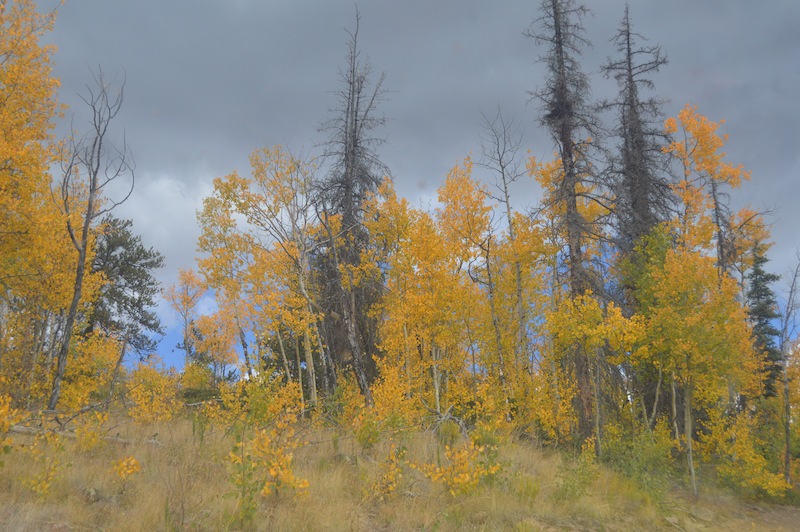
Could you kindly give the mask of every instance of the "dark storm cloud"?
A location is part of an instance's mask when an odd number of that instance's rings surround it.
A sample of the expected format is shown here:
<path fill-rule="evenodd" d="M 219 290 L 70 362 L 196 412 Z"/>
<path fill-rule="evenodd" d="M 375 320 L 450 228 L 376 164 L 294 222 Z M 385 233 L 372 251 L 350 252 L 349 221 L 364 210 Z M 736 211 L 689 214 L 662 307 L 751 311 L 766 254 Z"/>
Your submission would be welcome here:
<path fill-rule="evenodd" d="M 169 259 L 163 279 L 172 281 L 176 267 L 192 265 L 197 232 L 194 212 L 211 189 L 211 179 L 235 170 L 248 173 L 247 156 L 256 147 L 281 143 L 310 154 L 325 137 L 316 130 L 336 104 L 334 92 L 339 88 L 338 67 L 345 58 L 345 27 L 353 28 L 354 5 L 347 1 L 145 0 L 135 1 L 68 0 L 60 9 L 56 28 L 49 39 L 58 46 L 55 74 L 62 79 L 62 99 L 81 117 L 76 95 L 89 78 L 89 67 L 100 64 L 109 73 L 127 73 L 125 108 L 118 119 L 137 160 L 137 190 L 119 214 L 133 218 L 137 230 Z M 543 67 L 534 61 L 542 51 L 521 34 L 537 15 L 537 2 L 514 0 L 496 2 L 453 0 L 361 1 L 361 53 L 373 63 L 375 79 L 384 70 L 389 94 L 381 109 L 389 119 L 382 156 L 392 170 L 399 192 L 413 200 L 431 198 L 451 166 L 471 152 L 476 159 L 480 152 L 480 112 L 493 113 L 499 106 L 525 130 L 525 146 L 537 157 L 550 157 L 552 145 L 537 123 L 537 109 L 526 93 L 542 83 Z M 670 100 L 664 110 L 673 116 L 686 103 L 698 104 L 700 112 L 714 120 L 726 119 L 729 159 L 753 171 L 753 181 L 735 201 L 774 211 L 775 270 L 787 268 L 798 243 L 794 228 L 800 223 L 800 210 L 793 205 L 800 189 L 797 141 L 800 37 L 794 31 L 800 18 L 800 4 L 792 0 L 757 3 L 744 0 L 675 0 L 630 2 L 634 29 L 662 46 L 671 61 L 655 78 L 657 95 Z M 584 53 L 583 68 L 595 74 L 607 57 L 615 54 L 609 42 L 625 8 L 622 0 L 588 2 L 595 15 L 584 20 L 593 47 Z M 594 98 L 612 97 L 615 83 L 592 73 Z M 535 204 L 534 187 L 522 187 L 520 205 Z"/>

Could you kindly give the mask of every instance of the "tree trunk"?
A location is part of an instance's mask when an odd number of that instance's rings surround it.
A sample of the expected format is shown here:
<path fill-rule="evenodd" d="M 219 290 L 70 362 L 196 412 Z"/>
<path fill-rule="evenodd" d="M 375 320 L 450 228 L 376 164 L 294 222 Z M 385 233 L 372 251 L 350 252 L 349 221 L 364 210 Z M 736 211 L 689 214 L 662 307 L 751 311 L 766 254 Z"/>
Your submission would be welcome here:
<path fill-rule="evenodd" d="M 657 383 L 651 416 L 645 419 L 647 423 L 649 430 L 653 428 L 656 418 L 661 388 L 663 377 L 662 369 L 659 367 L 659 375 Z M 645 413 L 646 417 L 647 415 L 646 409 Z"/>
<path fill-rule="evenodd" d="M 295 350 L 297 371 L 298 375 L 297 376 L 300 392 L 301 412 L 305 412 L 305 397 L 303 387 L 302 373 L 300 353 L 300 341 L 299 337 L 295 339 Z"/>
<path fill-rule="evenodd" d="M 348 343 L 352 354 L 352 364 L 358 385 L 364 397 L 366 406 L 369 407 L 373 406 L 373 399 L 365 370 L 364 357 L 358 337 L 355 320 L 356 319 L 354 310 L 355 304 L 355 297 L 353 291 L 343 291 L 343 318 L 345 322 Z"/>
<path fill-rule="evenodd" d="M 434 390 L 436 411 L 441 415 L 441 375 L 438 366 L 438 350 L 434 342 L 431 345 L 431 352 L 433 363 L 431 367 L 431 371 Z"/>
<path fill-rule="evenodd" d="M 598 459 L 602 458 L 601 431 L 601 395 L 600 390 L 601 386 L 600 371 L 600 354 L 598 349 L 595 367 L 596 367 L 595 376 L 594 394 L 595 398 L 595 425 L 594 429 L 595 435 L 595 452 Z"/>
<path fill-rule="evenodd" d="M 248 350 L 248 344 L 246 340 L 245 332 L 239 324 L 237 318 L 237 325 L 240 342 L 243 350 L 243 355 L 245 360 L 246 370 L 247 377 L 252 379 L 253 375 L 253 370 Z"/>
<path fill-rule="evenodd" d="M 677 392 L 673 374 L 673 378 L 671 384 L 671 404 L 672 416 L 674 435 L 675 441 L 679 440 L 680 437 L 678 425 L 677 408 L 677 397 L 676 399 Z"/>
<path fill-rule="evenodd" d="M 698 493 L 693 456 L 693 440 L 692 435 L 693 431 L 692 424 L 692 383 L 687 383 L 685 388 L 684 407 L 684 430 L 686 439 L 687 463 L 690 475 L 690 481 L 693 494 L 695 499 L 698 497 Z"/>
<path fill-rule="evenodd" d="M 485 249 L 484 247 L 486 264 L 488 297 L 490 305 L 491 320 L 495 334 L 495 338 L 499 365 L 499 381 L 503 394 L 506 412 L 506 417 L 510 419 L 509 392 L 505 375 L 505 359 L 503 354 L 502 335 L 495 302 L 495 289 L 492 274 L 490 255 L 491 236 L 487 239 Z"/>
<path fill-rule="evenodd" d="M 312 405 L 317 404 L 317 390 L 315 373 L 315 369 L 308 326 L 304 328 L 303 338 L 305 354 L 305 360 L 308 372 L 309 392 L 310 396 L 309 399 Z"/>
<path fill-rule="evenodd" d="M 788 356 L 785 350 L 784 353 L 783 381 L 784 395 L 783 401 L 784 433 L 784 478 L 787 483 L 791 485 L 791 413 L 790 390 L 788 374 Z"/>
<path fill-rule="evenodd" d="M 318 323 L 315 321 L 313 325 L 316 337 L 320 346 L 323 375 L 323 387 L 326 394 L 330 394 L 337 385 L 337 379 L 335 366 L 331 357 L 329 348 L 325 345 L 323 337 L 320 332 Z"/>
<path fill-rule="evenodd" d="M 111 402 L 113 398 L 115 386 L 118 379 L 120 369 L 125 357 L 128 343 L 127 336 L 123 341 L 120 353 L 115 366 L 109 386 L 109 391 L 106 403 L 104 409 L 107 413 L 110 408 Z"/>
<path fill-rule="evenodd" d="M 86 256 L 85 245 L 88 241 L 88 225 L 90 220 L 87 216 L 85 235 L 79 248 L 76 242 L 78 253 L 78 263 L 76 269 L 72 300 L 68 312 L 64 329 L 64 337 L 59 350 L 57 358 L 57 365 L 51 389 L 51 393 L 48 405 L 48 410 L 55 410 L 61 393 L 61 384 L 65 373 L 67 360 L 70 348 L 72 333 L 82 293 L 85 271 L 85 262 Z"/>
<path fill-rule="evenodd" d="M 288 383 L 292 382 L 290 370 L 288 364 L 288 359 L 285 351 L 285 347 L 282 338 L 281 333 L 279 328 L 276 334 L 278 340 L 279 348 L 286 378 L 286 382 Z"/>

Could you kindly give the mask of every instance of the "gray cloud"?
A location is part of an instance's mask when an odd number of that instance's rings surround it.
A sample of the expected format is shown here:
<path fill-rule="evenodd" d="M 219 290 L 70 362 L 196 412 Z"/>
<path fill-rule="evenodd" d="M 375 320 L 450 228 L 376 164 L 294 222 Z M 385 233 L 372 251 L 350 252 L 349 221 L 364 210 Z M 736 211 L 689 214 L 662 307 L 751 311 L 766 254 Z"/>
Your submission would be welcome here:
<path fill-rule="evenodd" d="M 248 172 L 247 157 L 254 148 L 279 143 L 310 152 L 324 137 L 316 130 L 336 104 L 334 92 L 338 87 L 338 68 L 345 56 L 346 27 L 353 27 L 353 3 L 324 1 L 139 0 L 135 1 L 68 0 L 59 10 L 58 22 L 48 40 L 57 45 L 55 73 L 62 81 L 61 98 L 73 108 L 78 126 L 81 110 L 76 97 L 90 77 L 89 67 L 100 64 L 108 73 L 127 73 L 126 101 L 118 121 L 137 159 L 137 190 L 119 214 L 131 218 L 144 239 L 167 256 L 168 267 L 161 275 L 164 282 L 173 282 L 178 267 L 192 265 L 197 232 L 194 212 L 211 189 L 212 178 L 234 171 Z M 382 109 L 389 119 L 383 157 L 393 172 L 399 193 L 414 200 L 431 197 L 453 163 L 471 153 L 477 157 L 480 150 L 480 112 L 493 113 L 499 106 L 525 130 L 525 145 L 538 157 L 549 157 L 553 146 L 538 126 L 536 106 L 525 102 L 543 78 L 543 67 L 535 62 L 540 50 L 521 34 L 536 16 L 536 2 L 517 0 L 490 2 L 474 0 L 375 0 L 359 3 L 362 19 L 360 42 L 376 73 L 387 72 L 386 87 L 392 91 Z M 794 203 L 800 192 L 797 134 L 800 110 L 796 102 L 800 79 L 796 56 L 800 43 L 796 28 L 800 15 L 800 3 L 790 0 L 757 3 L 744 0 L 676 0 L 669 2 L 632 2 L 631 12 L 635 30 L 662 45 L 671 61 L 655 79 L 658 96 L 669 99 L 664 111 L 673 116 L 686 103 L 698 104 L 700 112 L 714 120 L 726 119 L 724 131 L 732 136 L 726 150 L 731 161 L 744 164 L 753 174 L 753 181 L 734 197 L 738 206 L 748 203 L 759 209 L 774 209 L 773 270 L 784 271 L 794 258 L 800 214 Z M 594 47 L 584 53 L 584 70 L 595 73 L 613 51 L 609 43 L 623 12 L 624 0 L 596 0 L 590 3 L 595 15 L 584 21 Z M 614 84 L 593 73 L 595 98 L 613 95 Z M 536 203 L 534 186 L 521 187 L 521 205 Z"/>

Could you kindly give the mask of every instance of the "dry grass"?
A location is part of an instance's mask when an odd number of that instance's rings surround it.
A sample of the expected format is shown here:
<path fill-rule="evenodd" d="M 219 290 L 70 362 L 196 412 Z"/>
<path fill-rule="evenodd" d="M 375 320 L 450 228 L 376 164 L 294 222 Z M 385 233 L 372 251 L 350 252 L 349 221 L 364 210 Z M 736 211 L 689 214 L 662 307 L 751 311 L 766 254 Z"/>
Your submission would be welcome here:
<path fill-rule="evenodd" d="M 307 495 L 297 498 L 286 496 L 267 498 L 255 495 L 256 511 L 251 521 L 237 519 L 238 502 L 230 478 L 228 455 L 236 440 L 220 429 L 207 429 L 202 440 L 192 429 L 192 422 L 180 419 L 169 424 L 140 426 L 127 422 L 111 431 L 119 439 L 106 441 L 92 451 L 78 450 L 75 439 L 66 438 L 63 451 L 52 451 L 64 461 L 47 495 L 37 495 L 24 482 L 43 468 L 28 451 L 35 437 L 15 434 L 15 447 L 0 472 L 0 521 L 3 530 L 303 530 L 515 530 L 588 529 L 622 530 L 691 528 L 704 524 L 688 511 L 688 503 L 671 495 L 658 501 L 628 480 L 600 467 L 586 473 L 554 452 L 543 452 L 519 441 L 501 444 L 498 459 L 504 466 L 500 475 L 466 495 L 454 496 L 407 465 L 402 466 L 403 475 L 394 493 L 381 500 L 368 490 L 380 480 L 391 445 L 385 441 L 364 452 L 352 437 L 328 428 L 305 428 L 299 432 L 305 444 L 295 452 L 295 474 L 310 481 Z M 431 434 L 420 432 L 394 439 L 397 446 L 407 448 L 406 459 L 417 463 L 443 460 L 443 448 Z M 133 455 L 142 467 L 123 484 L 112 470 L 114 461 Z M 735 504 L 727 500 L 728 510 L 716 510 L 715 519 L 735 519 Z"/>

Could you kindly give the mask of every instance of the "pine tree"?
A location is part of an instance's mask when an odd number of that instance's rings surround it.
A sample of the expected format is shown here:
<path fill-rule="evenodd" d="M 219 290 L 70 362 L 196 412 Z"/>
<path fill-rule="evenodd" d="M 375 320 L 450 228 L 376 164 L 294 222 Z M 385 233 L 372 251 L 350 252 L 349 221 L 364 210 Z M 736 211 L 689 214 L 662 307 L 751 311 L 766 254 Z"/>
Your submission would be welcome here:
<path fill-rule="evenodd" d="M 95 244 L 95 253 L 92 263 L 92 272 L 102 273 L 106 281 L 89 317 L 89 331 L 99 328 L 108 333 L 121 334 L 129 345 L 140 355 L 148 355 L 155 349 L 156 343 L 147 333 L 163 334 L 160 320 L 152 309 L 156 304 L 156 296 L 160 293 L 159 283 L 153 276 L 153 270 L 163 267 L 164 258 L 157 250 L 143 246 L 141 237 L 131 232 L 132 221 L 120 219 L 110 215 L 105 217 L 101 223 L 102 230 Z"/>
<path fill-rule="evenodd" d="M 752 335 L 755 348 L 764 358 L 765 384 L 764 395 L 768 397 L 774 397 L 777 393 L 776 385 L 781 375 L 781 353 L 775 343 L 780 334 L 775 325 L 776 321 L 780 316 L 775 294 L 770 285 L 779 280 L 780 276 L 776 274 L 766 272 L 764 268 L 768 260 L 765 254 L 767 247 L 758 241 L 753 248 L 753 266 L 747 276 L 748 286 L 746 293 L 746 299 L 748 318 L 752 326 Z"/>

